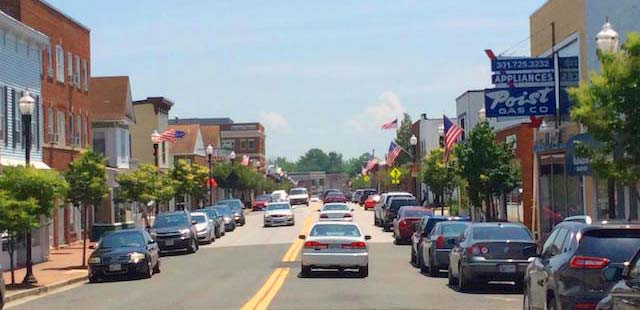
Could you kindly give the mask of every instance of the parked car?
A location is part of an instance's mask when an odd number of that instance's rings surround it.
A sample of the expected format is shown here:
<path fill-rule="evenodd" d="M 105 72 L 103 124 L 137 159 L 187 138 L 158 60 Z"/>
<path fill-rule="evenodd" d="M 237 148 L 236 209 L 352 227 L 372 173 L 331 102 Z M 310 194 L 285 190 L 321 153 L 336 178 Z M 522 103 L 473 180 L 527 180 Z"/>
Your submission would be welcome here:
<path fill-rule="evenodd" d="M 106 277 L 119 275 L 136 276 L 140 276 L 146 278 L 151 278 L 153 274 L 160 272 L 160 263 L 158 243 L 145 230 L 139 229 L 127 229 L 111 232 L 106 234 L 101 238 L 88 260 L 89 270 L 89 282 L 94 283 Z"/>
<path fill-rule="evenodd" d="M 449 259 L 449 285 L 458 284 L 458 289 L 463 292 L 467 291 L 474 285 L 482 282 L 497 281 L 514 281 L 517 287 L 522 287 L 525 271 L 531 259 L 536 256 L 536 244 L 529 230 L 523 224 L 509 223 L 472 223 L 465 230 L 458 243 L 451 251 Z"/>
<path fill-rule="evenodd" d="M 321 202 L 320 198 L 318 196 L 314 195 L 310 198 L 310 202 L 313 203 Z"/>
<path fill-rule="evenodd" d="M 290 190 L 289 195 L 289 202 L 292 206 L 299 205 L 309 205 L 309 196 L 308 192 L 306 188 L 294 188 Z"/>
<path fill-rule="evenodd" d="M 399 209 L 395 218 L 392 223 L 394 240 L 395 244 L 400 244 L 409 241 L 414 231 L 414 223 L 416 223 L 425 216 L 433 214 L 432 212 L 426 208 L 413 206 L 404 206 Z"/>
<path fill-rule="evenodd" d="M 3 309 L 5 297 L 5 284 L 3 278 L 4 277 L 0 277 L 0 310 Z M 2 266 L 0 264 L 0 270 L 2 270 Z"/>
<path fill-rule="evenodd" d="M 610 290 L 607 296 L 599 302 L 596 309 L 601 310 L 630 309 L 640 309 L 640 251 L 637 251 L 627 267 L 623 268 L 607 266 L 602 271 L 603 278 L 607 281 L 618 281 Z"/>
<path fill-rule="evenodd" d="M 212 208 L 215 208 L 218 213 L 222 215 L 226 232 L 234 231 L 236 227 L 236 222 L 233 217 L 233 214 L 231 210 L 228 206 L 224 205 L 216 205 Z"/>
<path fill-rule="evenodd" d="M 224 205 L 228 206 L 231 210 L 233 215 L 233 219 L 235 220 L 236 224 L 243 226 L 246 224 L 246 219 L 243 210 L 245 207 L 241 200 L 239 199 L 224 199 L 226 200 L 221 200 L 216 204 L 220 205 Z"/>
<path fill-rule="evenodd" d="M 271 195 L 272 197 L 272 202 L 288 202 L 288 195 L 286 191 L 282 190 L 275 190 L 277 191 L 273 191 Z"/>
<path fill-rule="evenodd" d="M 180 250 L 185 250 L 191 253 L 195 253 L 199 248 L 196 228 L 195 227 L 196 222 L 193 221 L 189 213 L 185 211 L 177 211 L 179 212 L 161 213 L 156 216 L 154 223 L 150 230 L 151 236 L 154 240 L 157 240 L 160 252 Z"/>
<path fill-rule="evenodd" d="M 301 268 L 301 277 L 308 277 L 311 273 L 313 268 L 320 268 L 337 269 L 341 271 L 345 269 L 357 269 L 361 277 L 367 277 L 369 272 L 368 247 L 367 242 L 372 237 L 363 235 L 358 225 L 354 223 L 338 222 L 318 222 L 313 225 L 308 236 L 300 235 L 299 238 L 305 240 L 302 251 Z"/>
<path fill-rule="evenodd" d="M 325 204 L 330 203 L 347 203 L 347 200 L 343 193 L 330 193 L 325 197 L 324 202 Z"/>
<path fill-rule="evenodd" d="M 212 219 L 211 221 L 207 214 L 208 213 L 200 212 L 191 212 L 191 219 L 197 223 L 195 224 L 199 243 L 209 244 L 215 241 L 215 230 Z"/>
<path fill-rule="evenodd" d="M 353 216 L 352 212 L 355 211 L 349 207 L 346 203 L 326 203 L 322 208 L 318 210 L 320 212 L 319 221 L 353 221 Z"/>
<path fill-rule="evenodd" d="M 324 201 L 326 201 L 325 200 L 329 194 L 334 193 L 338 194 L 342 194 L 342 191 L 338 189 L 329 189 L 325 190 L 320 198 Z"/>
<path fill-rule="evenodd" d="M 351 201 L 353 203 L 358 203 L 363 193 L 363 189 L 358 189 L 353 193 Z"/>
<path fill-rule="evenodd" d="M 544 244 L 539 257 L 533 260 L 528 266 L 525 278 L 524 303 L 525 307 L 555 309 L 595 309 L 596 304 L 605 296 L 616 281 L 603 279 L 602 272 L 605 267 L 622 268 L 629 261 L 640 247 L 640 225 L 633 225 L 599 224 L 591 225 L 580 222 L 561 222 L 554 229 Z"/>
<path fill-rule="evenodd" d="M 272 202 L 272 196 L 270 195 L 264 194 L 266 195 L 257 195 L 252 202 L 252 210 L 255 211 L 263 210 L 266 206 L 267 204 Z"/>
<path fill-rule="evenodd" d="M 387 192 L 389 193 L 384 193 L 380 195 L 380 199 L 378 203 L 374 207 L 374 226 L 382 226 L 383 209 L 388 202 L 392 197 L 413 197 L 412 193 L 402 192 Z"/>
<path fill-rule="evenodd" d="M 428 235 L 421 241 L 418 253 L 418 266 L 423 273 L 428 272 L 431 277 L 439 277 L 441 269 L 448 269 L 449 265 L 449 255 L 454 246 L 460 241 L 460 237 L 469 224 L 468 218 L 457 218 L 448 218 L 436 224 Z"/>
<path fill-rule="evenodd" d="M 462 220 L 462 218 L 456 217 L 449 217 L 433 215 L 428 215 L 423 217 L 416 223 L 414 223 L 414 232 L 411 237 L 411 262 L 415 267 L 419 266 L 419 260 L 422 254 L 422 242 L 427 238 L 429 238 L 432 231 L 436 224 L 443 221 L 454 220 Z"/>
<path fill-rule="evenodd" d="M 377 194 L 377 190 L 373 189 L 364 189 L 361 196 L 360 196 L 358 201 L 356 203 L 363 205 L 366 200 L 369 196 Z"/>
<path fill-rule="evenodd" d="M 264 210 L 264 227 L 268 227 L 278 225 L 288 225 L 292 226 L 295 225 L 295 220 L 293 210 L 290 204 L 281 202 L 276 202 L 274 203 L 269 203 Z"/>
<path fill-rule="evenodd" d="M 374 209 L 375 205 L 380 201 L 380 195 L 376 194 L 372 195 L 371 195 L 365 200 L 364 205 L 364 211 Z"/>
<path fill-rule="evenodd" d="M 391 197 L 387 205 L 383 207 L 382 226 L 384 231 L 387 232 L 391 231 L 393 227 L 393 222 L 397 215 L 398 210 L 402 207 L 407 206 L 418 206 L 418 203 L 414 197 Z"/>
<path fill-rule="evenodd" d="M 586 224 L 590 224 L 592 223 L 592 219 L 590 216 L 586 215 L 577 215 L 579 216 L 574 216 L 568 217 L 563 220 L 563 222 L 578 222 Z"/>
<path fill-rule="evenodd" d="M 224 219 L 223 215 L 219 213 L 216 209 L 211 206 L 201 209 L 197 209 L 194 211 L 202 212 L 206 213 L 211 221 L 213 222 L 214 232 L 215 237 L 218 238 L 225 235 L 225 226 Z"/>

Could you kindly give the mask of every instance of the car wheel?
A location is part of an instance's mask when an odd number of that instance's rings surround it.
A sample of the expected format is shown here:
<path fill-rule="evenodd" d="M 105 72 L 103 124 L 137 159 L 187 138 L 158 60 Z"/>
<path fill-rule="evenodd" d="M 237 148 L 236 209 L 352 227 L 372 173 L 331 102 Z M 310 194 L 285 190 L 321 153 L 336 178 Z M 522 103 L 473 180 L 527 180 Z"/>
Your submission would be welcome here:
<path fill-rule="evenodd" d="M 433 256 L 429 255 L 429 276 L 432 277 L 439 277 L 440 274 L 439 269 L 436 265 L 435 267 Z"/>
<path fill-rule="evenodd" d="M 147 278 L 151 278 L 153 274 L 153 270 L 152 261 L 150 258 L 148 258 L 147 265 L 144 272 L 143 277 L 149 279 Z"/>
<path fill-rule="evenodd" d="M 378 227 L 379 226 L 379 222 L 378 218 L 374 216 L 374 226 Z"/>
<path fill-rule="evenodd" d="M 189 253 L 195 253 L 197 250 L 197 242 L 192 238 L 190 242 L 190 246 L 188 250 Z"/>
<path fill-rule="evenodd" d="M 95 283 L 99 282 L 99 281 L 98 277 L 94 276 L 90 276 L 88 277 L 89 283 Z M 0 308 L 1 310 L 1 306 Z"/>
<path fill-rule="evenodd" d="M 557 309 L 556 304 L 555 298 L 554 297 L 550 297 L 547 303 L 547 305 L 546 309 L 549 310 L 555 310 Z"/>
<path fill-rule="evenodd" d="M 457 284 L 456 281 L 456 280 L 453 276 L 453 274 L 450 266 L 449 265 L 448 272 L 448 284 L 449 286 L 453 286 Z"/>
<path fill-rule="evenodd" d="M 426 265 L 422 256 L 418 256 L 420 257 L 418 258 L 420 271 L 422 273 L 427 273 L 425 272 L 429 271 Z"/>
<path fill-rule="evenodd" d="M 359 268 L 359 275 L 361 278 L 365 278 L 368 277 L 369 271 L 369 270 L 368 266 L 364 266 Z"/>
<path fill-rule="evenodd" d="M 523 310 L 529 310 L 533 309 L 531 307 L 530 293 L 527 287 L 526 289 L 525 287 L 523 295 Z"/>
<path fill-rule="evenodd" d="M 459 268 L 457 280 L 458 280 L 458 288 L 460 292 L 466 292 L 468 291 L 470 286 L 468 282 L 468 279 L 465 278 L 462 267 L 460 266 Z"/>
<path fill-rule="evenodd" d="M 156 274 L 161 272 L 160 265 L 161 264 L 159 258 L 156 263 L 156 264 L 153 269 L 153 273 L 155 273 Z"/>
<path fill-rule="evenodd" d="M 212 233 L 211 231 L 211 242 L 209 243 L 214 242 L 216 241 L 216 235 L 214 230 Z"/>
<path fill-rule="evenodd" d="M 394 244 L 399 245 L 401 245 L 402 241 L 395 232 L 393 233 L 394 237 Z"/>
<path fill-rule="evenodd" d="M 216 238 L 220 238 L 222 234 L 219 228 L 217 230 L 216 228 L 215 236 Z"/>
<path fill-rule="evenodd" d="M 411 251 L 411 255 L 410 262 L 414 267 L 417 263 L 417 257 L 414 249 L 412 245 Z"/>
<path fill-rule="evenodd" d="M 310 266 L 307 266 L 301 265 L 301 274 L 300 272 L 301 277 L 306 278 L 310 276 L 312 271 Z"/>

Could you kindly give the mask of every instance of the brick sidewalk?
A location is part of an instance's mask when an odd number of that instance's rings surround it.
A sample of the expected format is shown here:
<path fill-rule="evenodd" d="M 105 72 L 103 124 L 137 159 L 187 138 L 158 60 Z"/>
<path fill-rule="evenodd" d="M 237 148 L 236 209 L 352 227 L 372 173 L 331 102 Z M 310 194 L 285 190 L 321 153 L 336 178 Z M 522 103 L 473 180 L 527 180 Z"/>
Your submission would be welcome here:
<path fill-rule="evenodd" d="M 82 255 L 82 242 L 77 242 L 68 246 L 64 246 L 59 249 L 50 251 L 48 261 L 33 265 L 33 271 L 35 276 L 38 281 L 37 285 L 33 287 L 20 287 L 12 288 L 8 286 L 11 282 L 11 276 L 9 271 L 3 272 L 2 275 L 7 286 L 7 299 L 12 300 L 44 292 L 50 287 L 59 286 L 64 283 L 72 284 L 78 281 L 82 281 L 87 276 L 87 272 L 86 268 L 81 267 Z M 15 279 L 17 284 L 21 283 L 25 274 L 25 268 L 20 268 L 15 271 Z M 87 249 L 87 259 L 93 250 Z M 93 243 L 87 242 L 87 246 Z M 33 291 L 33 294 L 28 293 Z"/>

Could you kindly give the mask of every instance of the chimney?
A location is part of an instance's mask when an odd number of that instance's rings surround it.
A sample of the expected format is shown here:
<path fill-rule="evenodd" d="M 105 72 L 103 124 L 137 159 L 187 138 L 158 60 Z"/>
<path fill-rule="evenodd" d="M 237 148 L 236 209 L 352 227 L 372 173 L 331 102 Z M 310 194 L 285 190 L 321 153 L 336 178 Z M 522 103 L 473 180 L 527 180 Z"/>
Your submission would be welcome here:
<path fill-rule="evenodd" d="M 421 115 L 421 119 L 423 120 L 427 120 L 427 114 L 426 113 L 422 113 Z"/>

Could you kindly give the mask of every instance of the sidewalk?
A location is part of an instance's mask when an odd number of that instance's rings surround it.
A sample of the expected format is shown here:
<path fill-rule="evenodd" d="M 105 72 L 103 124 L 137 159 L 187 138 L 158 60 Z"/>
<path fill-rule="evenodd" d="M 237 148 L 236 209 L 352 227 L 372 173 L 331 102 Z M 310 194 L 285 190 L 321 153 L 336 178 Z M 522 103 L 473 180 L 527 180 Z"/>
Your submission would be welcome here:
<path fill-rule="evenodd" d="M 86 268 L 81 267 L 82 255 L 82 242 L 77 242 L 70 245 L 61 247 L 60 249 L 50 251 L 48 261 L 33 265 L 33 272 L 38 282 L 35 286 L 27 287 L 20 286 L 25 274 L 25 267 L 15 270 L 16 287 L 10 287 L 11 279 L 10 270 L 2 273 L 4 281 L 7 286 L 7 294 L 5 302 L 13 301 L 24 297 L 42 294 L 57 288 L 86 280 L 87 274 Z M 87 259 L 93 250 L 87 249 Z M 87 246 L 93 243 L 87 242 Z"/>

